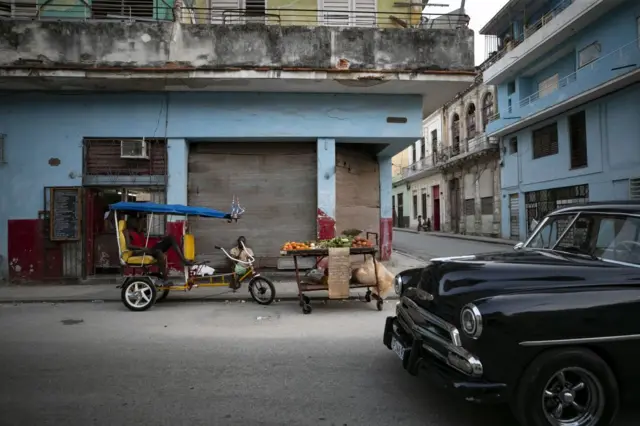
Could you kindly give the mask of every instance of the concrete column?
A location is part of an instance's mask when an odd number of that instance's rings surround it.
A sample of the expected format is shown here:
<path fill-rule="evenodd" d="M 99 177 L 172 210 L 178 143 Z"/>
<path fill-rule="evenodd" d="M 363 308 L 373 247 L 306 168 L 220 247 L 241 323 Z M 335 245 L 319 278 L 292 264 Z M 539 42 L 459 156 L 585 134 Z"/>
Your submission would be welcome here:
<path fill-rule="evenodd" d="M 336 148 L 335 139 L 325 138 L 319 138 L 317 141 L 317 237 L 320 239 L 329 239 L 336 237 Z"/>
<path fill-rule="evenodd" d="M 168 139 L 168 171 L 167 194 L 167 204 L 180 204 L 187 205 L 188 169 L 188 145 L 185 139 Z"/>
<path fill-rule="evenodd" d="M 466 234 L 466 226 L 465 203 L 466 173 L 465 169 L 461 169 L 460 176 L 460 190 L 458 196 L 459 200 L 458 207 L 459 211 L 458 212 L 459 228 L 460 234 Z"/>
<path fill-rule="evenodd" d="M 188 144 L 185 139 L 172 138 L 167 140 L 168 164 L 168 174 L 166 196 L 167 204 L 179 204 L 188 205 L 188 153 L 189 149 Z M 166 233 L 173 236 L 180 242 L 183 234 L 184 217 L 180 216 L 167 216 Z M 170 271 L 182 272 L 182 265 L 177 253 L 170 249 L 167 256 Z"/>
<path fill-rule="evenodd" d="M 380 201 L 380 248 L 380 260 L 386 260 L 390 259 L 392 252 L 392 231 L 393 227 L 392 214 L 392 171 L 391 158 L 379 158 Z"/>
<path fill-rule="evenodd" d="M 502 193 L 501 188 L 500 171 L 499 160 L 492 160 L 493 180 L 493 220 L 492 233 L 498 237 L 501 233 L 501 219 L 502 215 L 501 210 L 501 204 L 502 200 L 501 193 Z"/>
<path fill-rule="evenodd" d="M 480 183 L 481 177 L 480 173 L 489 173 L 491 172 L 484 167 L 480 168 L 482 167 L 476 165 L 474 175 L 474 229 L 469 231 L 474 234 L 478 235 L 482 235 L 482 209 L 480 187 L 481 181 Z"/>

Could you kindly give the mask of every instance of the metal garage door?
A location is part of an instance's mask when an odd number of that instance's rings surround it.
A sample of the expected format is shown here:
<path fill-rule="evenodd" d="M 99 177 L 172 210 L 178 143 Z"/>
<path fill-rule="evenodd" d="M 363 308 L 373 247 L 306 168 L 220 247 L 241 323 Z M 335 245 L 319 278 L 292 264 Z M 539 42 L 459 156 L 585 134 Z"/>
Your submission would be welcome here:
<path fill-rule="evenodd" d="M 519 229 L 519 194 L 510 194 L 509 197 L 510 226 L 510 237 L 513 239 L 519 239 L 520 230 Z"/>
<path fill-rule="evenodd" d="M 220 220 L 204 219 L 193 221 L 191 229 L 196 239 L 196 250 L 199 258 L 212 261 L 212 266 L 219 268 L 228 266 L 224 256 L 213 248 L 217 244 L 228 249 L 234 246 L 239 236 L 243 235 L 255 253 L 258 267 L 276 267 L 281 245 L 286 241 L 316 239 L 317 191 L 316 179 L 317 161 L 315 143 L 222 143 L 208 142 L 190 144 L 189 165 L 188 201 L 190 205 L 203 206 L 228 211 L 234 194 L 238 196 L 240 203 L 246 210 L 242 219 L 232 224 Z"/>

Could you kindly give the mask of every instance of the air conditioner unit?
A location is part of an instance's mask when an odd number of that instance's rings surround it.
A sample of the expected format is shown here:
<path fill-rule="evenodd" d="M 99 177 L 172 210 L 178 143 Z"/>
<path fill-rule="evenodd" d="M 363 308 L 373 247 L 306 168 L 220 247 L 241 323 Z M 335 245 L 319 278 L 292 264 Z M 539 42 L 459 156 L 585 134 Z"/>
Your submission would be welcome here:
<path fill-rule="evenodd" d="M 146 141 L 143 139 L 128 139 L 124 140 L 121 140 L 121 158 L 132 159 L 149 159 L 148 147 Z"/>

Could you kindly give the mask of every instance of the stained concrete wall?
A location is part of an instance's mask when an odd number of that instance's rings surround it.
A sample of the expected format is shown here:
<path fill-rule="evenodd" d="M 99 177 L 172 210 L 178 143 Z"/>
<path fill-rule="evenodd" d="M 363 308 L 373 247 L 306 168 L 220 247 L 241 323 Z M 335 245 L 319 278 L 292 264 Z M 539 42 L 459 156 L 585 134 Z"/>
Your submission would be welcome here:
<path fill-rule="evenodd" d="M 109 68 L 166 68 L 209 69 L 242 68 L 251 69 L 382 70 L 426 71 L 431 70 L 474 70 L 474 39 L 472 30 L 388 29 L 349 27 L 324 27 L 272 26 L 255 24 L 239 25 L 187 25 L 170 22 L 88 22 L 0 21 L 0 68 L 26 67 L 33 68 L 80 68 L 84 69 Z"/>

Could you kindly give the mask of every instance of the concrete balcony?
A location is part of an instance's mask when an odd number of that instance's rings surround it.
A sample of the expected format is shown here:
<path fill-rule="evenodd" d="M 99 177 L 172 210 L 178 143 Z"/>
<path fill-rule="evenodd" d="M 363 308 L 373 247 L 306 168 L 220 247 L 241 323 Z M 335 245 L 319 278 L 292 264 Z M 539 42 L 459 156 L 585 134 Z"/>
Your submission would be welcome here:
<path fill-rule="evenodd" d="M 493 153 L 497 153 L 499 146 L 497 138 L 487 136 L 486 134 L 481 134 L 457 145 L 447 147 L 443 150 L 441 162 L 441 170 L 446 170 L 458 167 L 468 161 Z"/>
<path fill-rule="evenodd" d="M 509 114 L 491 116 L 486 132 L 493 136 L 501 136 L 522 129 L 530 124 L 561 113 L 581 104 L 606 95 L 636 82 L 640 81 L 640 47 L 638 39 L 633 39 L 620 47 L 574 72 L 559 79 L 557 84 L 552 87 L 547 87 L 520 100 Z"/>
<path fill-rule="evenodd" d="M 166 20 L 149 22 L 117 15 L 110 20 L 71 19 L 57 20 L 53 9 L 30 20 L 0 20 L 0 90 L 65 90 L 289 92 L 399 94 L 420 94 L 424 97 L 423 112 L 430 113 L 474 81 L 473 31 L 465 27 L 454 29 L 433 29 L 398 25 L 390 29 L 393 14 L 373 14 L 367 19 L 364 12 L 346 12 L 348 26 L 336 26 L 339 21 L 330 21 L 327 11 L 306 11 L 306 15 L 312 22 L 293 19 L 283 21 L 286 10 L 279 10 L 280 18 L 255 23 L 247 15 L 240 19 L 226 19 L 227 14 L 206 10 L 208 23 L 182 9 L 163 11 Z M 74 6 L 80 12 L 86 9 Z"/>
<path fill-rule="evenodd" d="M 483 78 L 486 85 L 500 85 L 520 73 L 533 67 L 541 69 L 557 60 L 564 52 L 557 55 L 553 54 L 554 49 L 576 33 L 594 22 L 604 14 L 624 2 L 626 0 L 563 0 L 553 9 L 544 15 L 541 19 L 525 28 L 522 35 L 511 41 L 499 52 L 483 64 Z"/>
<path fill-rule="evenodd" d="M 438 145 L 439 151 L 435 153 L 429 154 L 424 158 L 402 169 L 401 173 L 394 182 L 396 184 L 403 182 L 410 182 L 434 175 L 450 168 L 459 166 L 463 162 L 494 152 L 498 151 L 498 143 L 497 139 L 482 134 L 470 139 L 464 143 L 457 146 L 442 146 Z"/>

